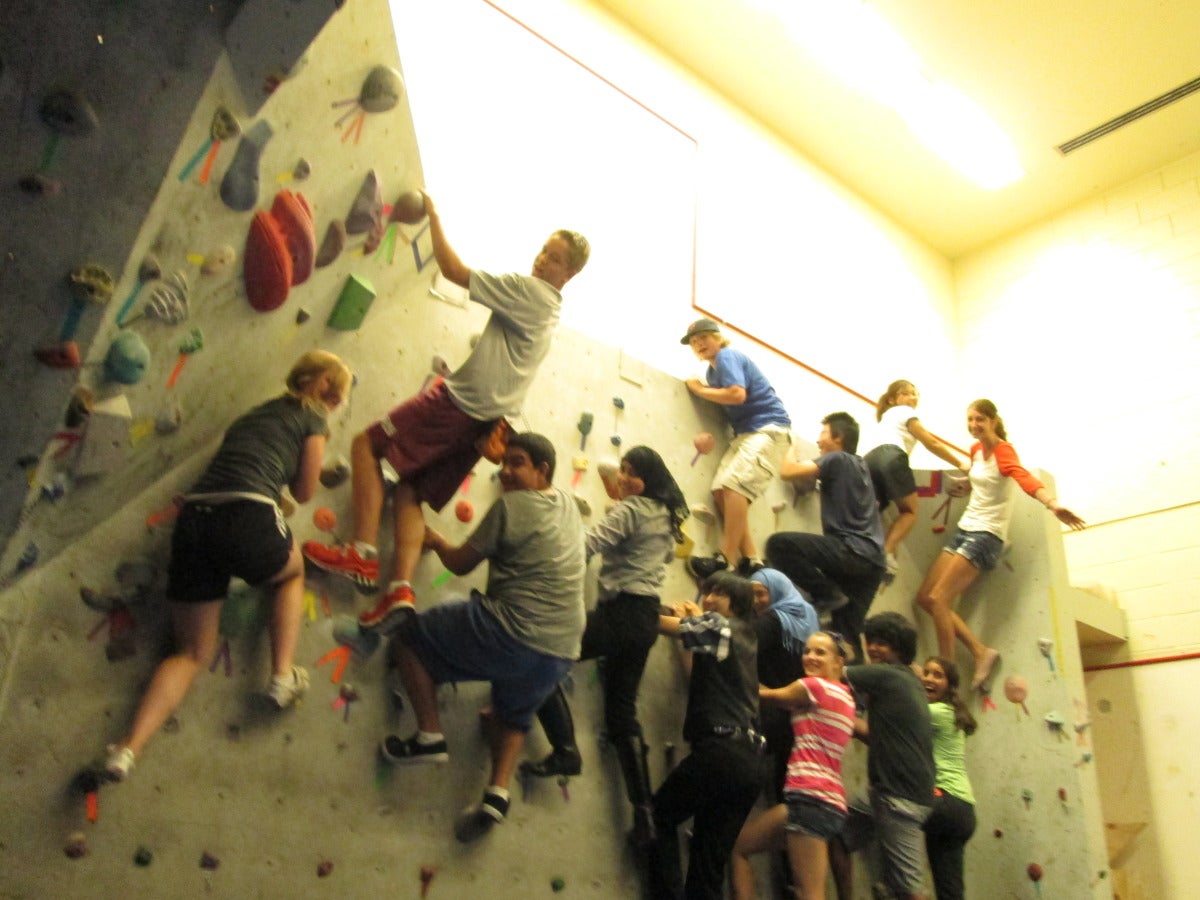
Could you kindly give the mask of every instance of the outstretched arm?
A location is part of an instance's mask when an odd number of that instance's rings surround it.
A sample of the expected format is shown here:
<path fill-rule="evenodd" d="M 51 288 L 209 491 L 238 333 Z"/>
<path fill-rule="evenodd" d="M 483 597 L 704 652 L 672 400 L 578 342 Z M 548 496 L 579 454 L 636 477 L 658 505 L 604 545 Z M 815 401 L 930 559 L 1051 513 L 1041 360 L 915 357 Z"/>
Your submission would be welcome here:
<path fill-rule="evenodd" d="M 1086 527 L 1084 520 L 1070 510 L 1060 505 L 1045 486 L 1021 465 L 1015 450 L 1010 444 L 1002 443 L 996 447 L 995 454 L 1000 473 L 1015 480 L 1022 489 L 1052 512 L 1059 521 L 1075 530 L 1081 530 Z"/>
<path fill-rule="evenodd" d="M 930 432 L 914 417 L 908 421 L 907 427 L 910 433 L 919 440 L 926 449 L 939 458 L 951 464 L 964 473 L 970 470 L 970 461 L 964 462 L 940 440 Z"/>
<path fill-rule="evenodd" d="M 781 688 L 770 688 L 760 685 L 759 690 L 760 701 L 765 704 L 793 710 L 806 710 L 812 705 L 812 698 L 802 680 L 799 679 Z"/>
<path fill-rule="evenodd" d="M 446 240 L 438 214 L 431 197 L 423 192 L 425 203 L 425 211 L 430 223 L 430 232 L 435 258 L 444 277 L 453 283 L 465 288 L 469 287 L 471 271 L 461 260 Z"/>

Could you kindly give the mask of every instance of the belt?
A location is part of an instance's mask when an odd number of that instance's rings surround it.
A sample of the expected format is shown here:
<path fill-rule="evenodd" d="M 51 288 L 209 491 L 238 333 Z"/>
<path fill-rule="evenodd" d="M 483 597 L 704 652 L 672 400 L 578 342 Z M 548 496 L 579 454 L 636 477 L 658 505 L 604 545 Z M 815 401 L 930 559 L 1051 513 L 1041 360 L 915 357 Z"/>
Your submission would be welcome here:
<path fill-rule="evenodd" d="M 766 738 L 753 728 L 744 728 L 736 726 L 728 726 L 720 725 L 712 727 L 710 735 L 717 738 L 745 739 L 756 749 L 762 749 L 766 743 Z"/>

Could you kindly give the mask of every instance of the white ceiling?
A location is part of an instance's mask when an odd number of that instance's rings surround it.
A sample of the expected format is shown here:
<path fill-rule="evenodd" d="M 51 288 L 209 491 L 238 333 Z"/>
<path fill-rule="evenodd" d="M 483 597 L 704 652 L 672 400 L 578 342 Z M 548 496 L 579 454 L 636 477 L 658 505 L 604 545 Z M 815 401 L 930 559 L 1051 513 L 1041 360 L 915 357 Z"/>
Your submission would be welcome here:
<path fill-rule="evenodd" d="M 1200 152 L 1200 93 L 1195 93 L 1064 157 L 1054 147 L 1200 75 L 1200 0 L 1056 0 L 1039 3 L 1016 0 L 870 0 L 872 6 L 907 40 L 924 62 L 926 75 L 957 87 L 983 106 L 1012 138 L 1026 176 L 995 192 L 973 185 L 915 140 L 896 114 L 848 90 L 807 59 L 789 41 L 777 22 L 750 0 L 593 0 L 895 220 L 951 259 L 1191 153 Z"/>

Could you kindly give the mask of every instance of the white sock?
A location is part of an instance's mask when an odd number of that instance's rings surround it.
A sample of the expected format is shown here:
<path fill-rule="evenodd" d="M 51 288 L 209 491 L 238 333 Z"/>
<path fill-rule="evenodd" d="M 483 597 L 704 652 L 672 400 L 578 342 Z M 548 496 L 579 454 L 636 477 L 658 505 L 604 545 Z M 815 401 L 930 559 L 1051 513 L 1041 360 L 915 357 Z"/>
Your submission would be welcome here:
<path fill-rule="evenodd" d="M 353 544 L 354 548 L 363 559 L 371 559 L 376 557 L 378 552 L 374 545 L 361 541 L 356 540 Z"/>
<path fill-rule="evenodd" d="M 394 580 L 389 582 L 387 590 L 388 594 L 398 589 L 403 586 L 408 586 L 411 590 L 411 583 L 406 580 Z"/>
<path fill-rule="evenodd" d="M 434 733 L 430 733 L 419 730 L 416 735 L 416 740 L 419 745 L 426 746 L 444 741 L 444 734 L 440 732 Z"/>
<path fill-rule="evenodd" d="M 495 785 L 489 785 L 486 789 L 485 793 L 497 796 L 504 800 L 508 801 L 510 798 L 510 793 L 508 789 Z"/>

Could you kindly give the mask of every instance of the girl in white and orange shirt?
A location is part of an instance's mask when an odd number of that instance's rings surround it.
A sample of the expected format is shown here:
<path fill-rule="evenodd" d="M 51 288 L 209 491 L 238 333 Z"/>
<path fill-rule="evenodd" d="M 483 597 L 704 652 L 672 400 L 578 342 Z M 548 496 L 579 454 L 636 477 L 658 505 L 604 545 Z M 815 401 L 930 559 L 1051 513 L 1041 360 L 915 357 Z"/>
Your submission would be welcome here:
<path fill-rule="evenodd" d="M 1072 511 L 1058 504 L 1044 485 L 1021 466 L 1015 448 L 1007 441 L 1003 422 L 993 401 L 981 398 L 969 405 L 967 427 L 975 442 L 970 449 L 969 483 L 950 491 L 955 496 L 970 490 L 970 502 L 959 521 L 956 535 L 937 557 L 918 593 L 917 603 L 933 617 L 941 657 L 953 658 L 955 637 L 961 640 L 974 657 L 975 667 L 972 689 L 977 690 L 988 680 L 1000 655 L 999 651 L 984 644 L 974 635 L 952 606 L 958 597 L 981 573 L 994 568 L 1002 552 L 1011 515 L 1011 485 L 1014 480 L 1024 491 L 1049 509 L 1060 522 L 1077 530 L 1084 528 L 1084 521 Z"/>

